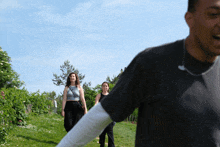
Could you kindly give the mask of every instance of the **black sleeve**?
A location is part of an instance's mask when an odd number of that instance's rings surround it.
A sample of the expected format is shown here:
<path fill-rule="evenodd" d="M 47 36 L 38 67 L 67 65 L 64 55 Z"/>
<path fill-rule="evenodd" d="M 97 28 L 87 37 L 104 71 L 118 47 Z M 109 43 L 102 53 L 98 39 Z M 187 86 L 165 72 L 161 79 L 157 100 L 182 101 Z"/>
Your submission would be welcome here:
<path fill-rule="evenodd" d="M 143 61 L 144 56 L 139 53 L 132 61 L 120 77 L 118 82 L 117 82 L 115 86 L 109 94 L 101 101 L 101 105 L 110 116 L 112 120 L 117 122 L 122 121 L 126 118 L 133 112 L 135 108 L 140 106 L 140 103 L 144 101 L 144 95 L 146 88 L 146 74 L 149 70 L 146 70 L 146 64 L 143 64 L 144 60 Z"/>

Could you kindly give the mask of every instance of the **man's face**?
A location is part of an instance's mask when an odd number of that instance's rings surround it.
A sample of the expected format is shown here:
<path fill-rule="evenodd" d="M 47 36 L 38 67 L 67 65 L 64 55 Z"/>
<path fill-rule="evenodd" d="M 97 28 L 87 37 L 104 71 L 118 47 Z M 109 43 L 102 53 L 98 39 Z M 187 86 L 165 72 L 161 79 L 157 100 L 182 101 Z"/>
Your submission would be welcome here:
<path fill-rule="evenodd" d="M 220 0 L 199 0 L 195 7 L 196 11 L 192 13 L 192 22 L 190 28 L 190 36 L 192 36 L 194 40 L 195 45 L 203 50 L 207 54 L 213 56 L 220 55 Z"/>

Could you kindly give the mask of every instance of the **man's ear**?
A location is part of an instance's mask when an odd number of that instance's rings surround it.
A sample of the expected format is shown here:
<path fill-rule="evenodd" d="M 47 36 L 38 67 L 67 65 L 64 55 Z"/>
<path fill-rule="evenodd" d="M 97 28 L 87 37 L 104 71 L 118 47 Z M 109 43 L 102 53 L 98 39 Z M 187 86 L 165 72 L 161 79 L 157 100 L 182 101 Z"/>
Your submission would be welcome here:
<path fill-rule="evenodd" d="M 189 28 L 192 28 L 194 23 L 194 18 L 193 13 L 189 12 L 186 12 L 185 16 L 185 20 Z"/>

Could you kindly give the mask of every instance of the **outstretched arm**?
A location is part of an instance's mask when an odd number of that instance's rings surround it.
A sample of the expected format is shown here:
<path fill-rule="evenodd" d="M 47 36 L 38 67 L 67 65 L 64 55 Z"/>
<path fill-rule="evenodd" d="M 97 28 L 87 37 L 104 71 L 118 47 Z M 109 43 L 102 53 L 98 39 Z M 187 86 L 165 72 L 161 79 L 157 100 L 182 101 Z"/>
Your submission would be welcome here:
<path fill-rule="evenodd" d="M 57 146 L 58 147 L 81 147 L 85 145 L 89 142 L 93 140 L 96 136 L 100 135 L 103 130 L 106 126 L 112 122 L 111 118 L 110 117 L 106 111 L 105 111 L 100 103 L 99 103 L 89 110 L 87 114 L 83 116 L 80 120 L 68 133 L 61 141 Z"/>

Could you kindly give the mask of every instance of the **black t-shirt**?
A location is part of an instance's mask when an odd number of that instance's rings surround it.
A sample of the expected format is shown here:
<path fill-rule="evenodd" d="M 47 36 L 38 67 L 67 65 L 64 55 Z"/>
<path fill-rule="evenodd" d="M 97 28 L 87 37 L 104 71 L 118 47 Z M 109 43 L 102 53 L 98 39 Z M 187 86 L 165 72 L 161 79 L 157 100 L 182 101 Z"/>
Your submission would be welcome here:
<path fill-rule="evenodd" d="M 112 120 L 117 122 L 122 121 L 132 113 L 136 107 L 139 107 L 137 130 L 136 131 L 136 147 L 163 147 L 167 146 L 174 147 L 215 147 L 220 146 L 220 82 L 219 77 L 220 71 L 218 58 L 213 65 L 200 62 L 186 54 L 184 59 L 184 40 L 176 41 L 176 42 L 157 47 L 147 49 L 138 54 L 129 65 L 121 76 L 115 87 L 112 90 L 100 103 L 110 116 Z M 191 74 L 185 70 L 181 70 L 178 68 L 183 62 L 183 58 L 185 61 L 185 67 L 197 75 L 197 76 Z"/>

